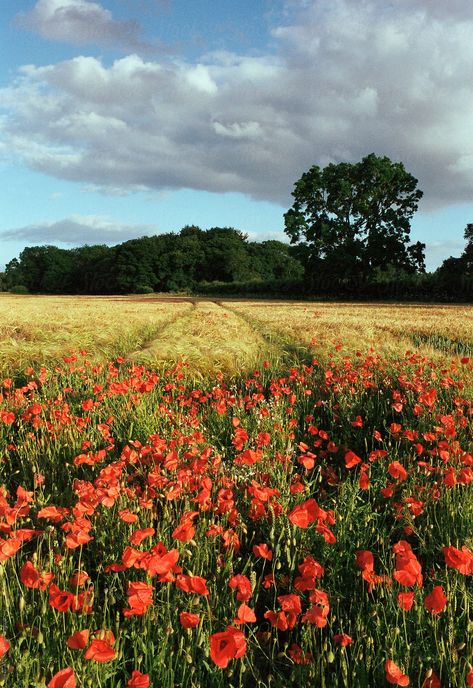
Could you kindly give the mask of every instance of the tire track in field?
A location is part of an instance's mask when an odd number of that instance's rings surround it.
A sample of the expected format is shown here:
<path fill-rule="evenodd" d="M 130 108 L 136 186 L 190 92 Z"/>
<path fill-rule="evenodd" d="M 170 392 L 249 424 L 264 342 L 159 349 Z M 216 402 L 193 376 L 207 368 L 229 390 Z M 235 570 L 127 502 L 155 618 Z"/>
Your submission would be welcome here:
<path fill-rule="evenodd" d="M 203 372 L 221 370 L 231 374 L 237 374 L 258 364 L 268 351 L 267 343 L 261 334 L 237 315 L 212 299 L 203 301 L 199 300 L 192 300 L 192 310 L 175 319 L 144 347 L 129 356 L 134 360 L 144 360 L 148 363 L 165 363 L 181 361 L 190 364 L 193 370 Z"/>
<path fill-rule="evenodd" d="M 196 308 L 196 303 L 194 299 L 183 299 L 178 303 L 188 303 L 192 307 L 182 312 L 175 313 L 165 320 L 160 322 L 156 329 L 156 331 L 149 336 L 141 343 L 139 348 L 127 353 L 125 357 L 125 361 L 131 361 L 138 356 L 152 350 L 159 339 L 165 335 L 170 328 L 174 327 L 183 320 L 189 319 Z"/>
<path fill-rule="evenodd" d="M 285 365 L 299 365 L 304 364 L 309 365 L 312 361 L 313 355 L 307 347 L 288 336 L 286 332 L 269 327 L 268 324 L 252 316 L 245 312 L 242 312 L 228 305 L 228 302 L 217 300 L 213 303 L 230 312 L 253 330 L 257 336 L 263 339 L 272 358 L 280 358 Z"/>

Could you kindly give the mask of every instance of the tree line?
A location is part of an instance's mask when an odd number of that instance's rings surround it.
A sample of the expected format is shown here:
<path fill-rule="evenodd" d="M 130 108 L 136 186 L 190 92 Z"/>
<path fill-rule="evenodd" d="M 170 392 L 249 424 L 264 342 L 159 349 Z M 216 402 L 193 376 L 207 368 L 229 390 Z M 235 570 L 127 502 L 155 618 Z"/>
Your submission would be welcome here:
<path fill-rule="evenodd" d="M 459 258 L 448 257 L 434 273 L 427 273 L 425 267 L 425 243 L 410 243 L 410 223 L 423 194 L 417 187 L 418 181 L 405 169 L 403 164 L 371 153 L 357 163 L 330 164 L 323 168 L 313 165 L 294 185 L 292 207 L 284 214 L 285 230 L 291 244 L 276 241 L 250 242 L 246 234 L 234 228 L 219 227 L 203 230 L 196 226 L 186 226 L 178 234 L 170 233 L 136 239 L 111 247 L 104 245 L 84 246 L 67 250 L 52 246 L 26 247 L 19 256 L 8 263 L 1 278 L 3 289 L 28 293 L 113 294 L 182 291 L 210 294 L 316 296 L 351 298 L 389 298 L 467 300 L 473 298 L 473 224 L 468 224 L 465 230 L 466 248 Z"/>
<path fill-rule="evenodd" d="M 139 238 L 124 242 L 115 246 L 97 245 L 66 249 L 50 246 L 27 247 L 14 259 L 7 264 L 3 277 L 4 288 L 19 292 L 62 294 L 115 294 L 184 291 L 193 291 L 202 283 L 248 282 L 266 280 L 302 280 L 304 271 L 301 263 L 293 254 L 295 249 L 280 241 L 270 240 L 259 243 L 249 241 L 247 235 L 237 229 L 216 227 L 205 231 L 196 226 L 186 226 L 179 232 Z"/>

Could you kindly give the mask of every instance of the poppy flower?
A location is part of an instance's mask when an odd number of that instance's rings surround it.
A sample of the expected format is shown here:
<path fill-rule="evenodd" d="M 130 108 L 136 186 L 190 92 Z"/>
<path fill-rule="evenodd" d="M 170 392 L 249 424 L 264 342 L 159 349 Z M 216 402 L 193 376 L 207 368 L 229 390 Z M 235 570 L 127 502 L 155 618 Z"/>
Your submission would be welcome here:
<path fill-rule="evenodd" d="M 54 578 L 54 574 L 50 573 L 40 573 L 34 566 L 31 561 L 27 560 L 20 570 L 20 580 L 26 587 L 34 589 L 45 590 Z"/>
<path fill-rule="evenodd" d="M 237 610 L 237 616 L 234 620 L 234 624 L 253 623 L 257 621 L 254 611 L 245 603 L 242 603 Z"/>
<path fill-rule="evenodd" d="M 11 646 L 7 639 L 2 635 L 0 633 L 0 658 L 4 656 L 7 653 Z"/>
<path fill-rule="evenodd" d="M 436 673 L 431 669 L 427 673 L 427 674 L 422 684 L 421 688 L 441 688 L 441 684 L 439 679 Z"/>
<path fill-rule="evenodd" d="M 149 584 L 139 581 L 129 582 L 127 590 L 128 603 L 130 608 L 122 610 L 125 617 L 138 616 L 144 615 L 148 609 L 153 603 L 153 586 Z"/>
<path fill-rule="evenodd" d="M 460 574 L 467 575 L 473 574 L 473 554 L 465 545 L 459 550 L 452 546 L 443 548 L 444 557 L 447 565 L 456 569 Z"/>
<path fill-rule="evenodd" d="M 99 662 L 107 662 L 115 658 L 116 654 L 115 650 L 111 646 L 106 640 L 98 639 L 97 638 L 92 640 L 92 641 L 88 648 L 84 654 L 84 659 L 89 660 L 93 660 Z"/>
<path fill-rule="evenodd" d="M 238 601 L 247 602 L 251 598 L 252 594 L 252 586 L 251 582 L 248 577 L 241 574 L 236 574 L 230 578 L 229 585 L 230 588 L 238 590 L 236 597 Z"/>
<path fill-rule="evenodd" d="M 8 540 L 4 540 L 0 539 L 0 561 L 3 561 L 13 556 L 18 550 L 21 547 L 22 541 L 19 539 L 12 538 Z"/>
<path fill-rule="evenodd" d="M 338 645 L 342 647 L 346 647 L 347 646 L 353 642 L 353 640 L 350 635 L 344 634 L 335 634 L 333 637 L 333 641 Z"/>
<path fill-rule="evenodd" d="M 206 584 L 206 579 L 202 577 L 198 576 L 183 575 L 179 575 L 176 581 L 176 587 L 185 592 L 192 593 L 200 594 L 205 596 L 210 594 Z"/>
<path fill-rule="evenodd" d="M 395 479 L 402 481 L 406 480 L 408 475 L 406 470 L 399 461 L 394 461 L 389 464 L 387 471 Z"/>
<path fill-rule="evenodd" d="M 424 604 L 427 609 L 434 614 L 438 614 L 442 612 L 446 605 L 448 600 L 445 594 L 442 586 L 435 586 L 431 592 L 424 599 Z"/>
<path fill-rule="evenodd" d="M 347 451 L 344 458 L 345 460 L 345 465 L 347 469 L 350 469 L 357 465 L 357 464 L 362 463 L 362 459 L 352 451 Z"/>
<path fill-rule="evenodd" d="M 470 669 L 467 675 L 466 676 L 466 684 L 468 687 L 469 688 L 473 688 L 473 668 L 470 668 Z"/>
<path fill-rule="evenodd" d="M 316 501 L 312 498 L 294 508 L 288 515 L 289 520 L 295 525 L 302 528 L 307 528 L 312 523 L 318 520 L 321 515 L 321 510 Z"/>
<path fill-rule="evenodd" d="M 148 674 L 144 674 L 137 670 L 133 670 L 130 678 L 127 683 L 127 688 L 149 688 L 150 684 L 150 677 Z"/>
<path fill-rule="evenodd" d="M 241 630 L 229 625 L 226 630 L 222 632 L 214 634 L 210 636 L 210 656 L 213 662 L 221 668 L 226 668 L 230 660 L 242 657 L 246 651 L 246 642 L 244 634 Z"/>
<path fill-rule="evenodd" d="M 74 672 L 72 668 L 68 667 L 57 672 L 52 678 L 48 684 L 46 688 L 76 688 L 76 684 Z"/>
<path fill-rule="evenodd" d="M 58 611 L 65 613 L 70 609 L 74 601 L 74 595 L 67 591 L 61 591 L 56 584 L 52 584 L 49 589 L 49 602 L 50 606 Z"/>
<path fill-rule="evenodd" d="M 271 561 L 273 557 L 272 551 L 268 548 L 267 544 L 263 544 L 255 545 L 253 547 L 253 554 L 257 557 L 263 558 L 269 561 Z"/>
<path fill-rule="evenodd" d="M 304 652 L 300 646 L 295 643 L 293 643 L 287 651 L 288 655 L 292 660 L 296 664 L 301 665 L 305 665 L 309 664 L 312 660 L 312 655 L 308 652 Z"/>
<path fill-rule="evenodd" d="M 403 611 L 408 611 L 412 608 L 415 594 L 414 592 L 400 592 L 397 596 L 398 605 Z"/>
<path fill-rule="evenodd" d="M 155 528 L 144 528 L 136 531 L 129 537 L 129 541 L 132 545 L 139 546 L 143 540 L 155 534 Z"/>
<path fill-rule="evenodd" d="M 67 646 L 71 649 L 84 649 L 88 643 L 89 635 L 89 631 L 90 630 L 86 629 L 81 631 L 77 631 L 68 638 L 67 642 Z"/>
<path fill-rule="evenodd" d="M 191 629 L 196 627 L 200 623 L 200 618 L 198 614 L 194 614 L 189 612 L 181 612 L 179 616 L 180 623 L 183 628 L 187 629 Z"/>
<path fill-rule="evenodd" d="M 410 682 L 409 677 L 401 671 L 401 669 L 391 660 L 386 660 L 384 667 L 385 671 L 386 679 L 390 684 L 400 686 L 408 686 Z"/>

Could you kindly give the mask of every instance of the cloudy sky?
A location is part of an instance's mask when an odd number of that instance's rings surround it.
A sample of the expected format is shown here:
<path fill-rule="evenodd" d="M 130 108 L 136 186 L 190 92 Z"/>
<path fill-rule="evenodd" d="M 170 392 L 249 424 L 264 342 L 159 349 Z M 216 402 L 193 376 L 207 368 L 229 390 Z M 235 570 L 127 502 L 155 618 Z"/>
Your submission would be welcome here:
<path fill-rule="evenodd" d="M 283 213 L 290 207 L 293 184 L 312 164 L 358 160 L 372 152 L 402 161 L 425 194 L 412 226 L 412 239 L 427 242 L 427 266 L 434 269 L 445 257 L 462 253 L 464 226 L 473 219 L 473 5 L 469 0 L 128 0 L 17 0 L 0 5 L 0 268 L 27 245 L 47 243 L 65 247 L 87 243 L 117 243 L 132 237 L 177 230 L 186 224 L 231 226 L 244 230 L 254 239 L 283 238 Z"/>

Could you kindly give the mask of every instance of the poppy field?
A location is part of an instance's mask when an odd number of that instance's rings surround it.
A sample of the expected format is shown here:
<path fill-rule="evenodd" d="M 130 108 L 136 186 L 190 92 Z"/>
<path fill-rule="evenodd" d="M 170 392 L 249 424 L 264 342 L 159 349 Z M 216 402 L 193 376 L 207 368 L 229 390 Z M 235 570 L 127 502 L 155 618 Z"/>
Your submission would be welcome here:
<path fill-rule="evenodd" d="M 121 340 L 112 324 L 124 331 L 123 303 L 106 302 L 105 339 L 97 346 L 97 320 L 83 318 L 69 338 L 25 362 L 23 355 L 40 335 L 30 335 L 15 367 L 12 342 L 4 340 L 0 405 L 0 686 L 46 688 L 193 688 L 315 686 L 330 688 L 401 686 L 457 688 L 473 685 L 473 467 L 472 418 L 473 364 L 467 307 L 446 309 L 458 328 L 427 307 L 403 319 L 395 305 L 385 307 L 370 329 L 363 307 L 349 311 L 335 304 L 195 303 L 138 302 L 130 317 L 133 339 Z M 148 323 L 140 335 L 139 313 Z M 196 350 L 210 362 L 192 358 Z"/>

